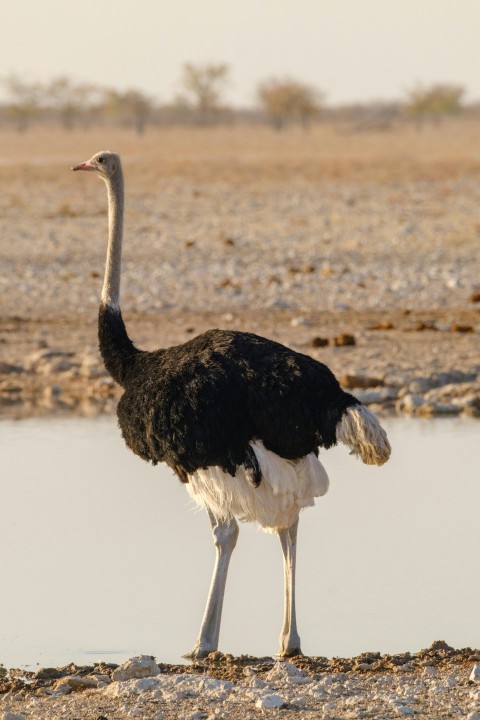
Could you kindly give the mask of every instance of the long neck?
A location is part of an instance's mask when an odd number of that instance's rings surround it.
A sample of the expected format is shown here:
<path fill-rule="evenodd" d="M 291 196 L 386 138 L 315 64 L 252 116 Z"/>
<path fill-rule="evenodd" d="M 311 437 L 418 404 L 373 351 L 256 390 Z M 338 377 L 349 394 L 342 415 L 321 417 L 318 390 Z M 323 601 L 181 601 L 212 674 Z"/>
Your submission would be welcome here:
<path fill-rule="evenodd" d="M 120 291 L 121 263 L 123 232 L 124 194 L 124 186 L 122 173 L 120 168 L 115 177 L 107 182 L 108 198 L 108 245 L 104 281 L 101 298 L 103 304 L 115 310 L 120 311 Z"/>
<path fill-rule="evenodd" d="M 99 346 L 106 369 L 115 381 L 124 387 L 134 361 L 139 352 L 130 339 L 127 334 L 120 310 L 120 290 L 121 260 L 123 233 L 123 216 L 124 200 L 123 179 L 121 168 L 115 178 L 107 183 L 108 193 L 108 243 L 104 281 L 99 312 L 98 326 Z"/>

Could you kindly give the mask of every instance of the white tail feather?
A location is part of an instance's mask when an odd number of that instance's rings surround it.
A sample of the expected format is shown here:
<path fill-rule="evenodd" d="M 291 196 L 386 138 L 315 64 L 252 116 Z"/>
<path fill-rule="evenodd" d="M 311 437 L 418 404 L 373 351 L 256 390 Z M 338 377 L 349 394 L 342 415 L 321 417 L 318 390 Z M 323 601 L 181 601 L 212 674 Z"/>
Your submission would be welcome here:
<path fill-rule="evenodd" d="M 193 500 L 200 505 L 209 507 L 219 517 L 234 516 L 245 522 L 257 521 L 266 531 L 273 531 L 291 526 L 297 518 L 301 509 L 314 505 L 314 498 L 327 493 L 329 482 L 326 471 L 316 456 L 312 453 L 298 460 L 287 460 L 266 449 L 261 441 L 250 442 L 261 469 L 262 481 L 258 487 L 254 487 L 247 477 L 244 466 L 239 466 L 235 477 L 230 476 L 217 466 L 201 469 L 189 476 L 189 481 L 186 487 Z"/>
<path fill-rule="evenodd" d="M 360 457 L 364 463 L 374 465 L 382 465 L 390 458 L 391 448 L 385 431 L 374 414 L 363 405 L 356 405 L 348 408 L 344 413 L 336 428 L 336 439 L 351 449 L 351 454 Z"/>

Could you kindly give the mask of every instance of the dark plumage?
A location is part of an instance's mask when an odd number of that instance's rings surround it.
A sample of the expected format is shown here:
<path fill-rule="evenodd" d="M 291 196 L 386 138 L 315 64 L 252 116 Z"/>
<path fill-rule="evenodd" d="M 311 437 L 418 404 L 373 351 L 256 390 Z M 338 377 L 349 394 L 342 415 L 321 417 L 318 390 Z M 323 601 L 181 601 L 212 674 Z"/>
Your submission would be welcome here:
<path fill-rule="evenodd" d="M 275 342 L 250 333 L 221 330 L 210 330 L 180 345 L 151 352 L 137 350 L 128 337 L 120 313 L 102 305 L 99 314 L 100 351 L 109 372 L 125 391 L 118 405 L 119 424 L 126 443 L 133 452 L 154 464 L 165 461 L 185 483 L 196 469 L 217 465 L 234 477 L 238 465 L 255 463 L 249 442 L 254 439 L 262 440 L 266 448 L 285 458 L 296 459 L 315 451 L 320 447 L 328 448 L 336 443 L 335 428 L 345 410 L 359 401 L 343 391 L 332 372 L 322 363 Z M 252 470 L 258 484 L 259 470 Z"/>

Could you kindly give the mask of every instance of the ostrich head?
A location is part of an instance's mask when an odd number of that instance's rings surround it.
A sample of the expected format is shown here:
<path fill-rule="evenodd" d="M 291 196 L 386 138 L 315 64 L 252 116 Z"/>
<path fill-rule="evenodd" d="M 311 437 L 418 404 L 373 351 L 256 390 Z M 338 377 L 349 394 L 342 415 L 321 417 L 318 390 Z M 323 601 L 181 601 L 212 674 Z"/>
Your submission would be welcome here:
<path fill-rule="evenodd" d="M 105 181 L 111 180 L 119 173 L 121 166 L 119 154 L 109 151 L 102 151 L 97 153 L 89 160 L 71 168 L 71 169 L 75 171 L 79 170 L 92 171 L 94 172 Z"/>

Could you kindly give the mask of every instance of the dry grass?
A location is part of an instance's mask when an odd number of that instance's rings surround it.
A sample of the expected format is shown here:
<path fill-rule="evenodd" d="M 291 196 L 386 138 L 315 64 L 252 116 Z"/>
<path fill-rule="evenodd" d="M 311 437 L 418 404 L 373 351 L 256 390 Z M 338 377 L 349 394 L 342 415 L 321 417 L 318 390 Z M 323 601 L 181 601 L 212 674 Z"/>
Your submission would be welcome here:
<path fill-rule="evenodd" d="M 300 179 L 313 182 L 348 180 L 375 182 L 394 180 L 451 178 L 457 175 L 480 171 L 480 127 L 476 122 L 457 120 L 418 133 L 413 127 L 403 126 L 389 132 L 350 133 L 337 126 L 320 125 L 306 133 L 297 128 L 278 133 L 267 127 L 169 128 L 150 130 L 142 139 L 128 131 L 111 128 L 103 128 L 71 133 L 55 129 L 35 129 L 24 134 L 0 132 L 0 176 L 7 184 L 19 174 L 32 180 L 63 178 L 62 172 L 70 165 L 91 156 L 96 151 L 103 148 L 115 149 L 123 155 L 131 178 L 138 174 L 148 183 L 171 177 L 187 177 L 191 181 L 202 183 L 279 183 Z"/>

